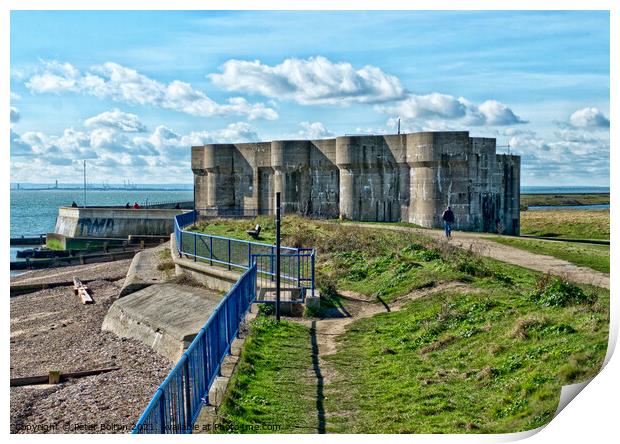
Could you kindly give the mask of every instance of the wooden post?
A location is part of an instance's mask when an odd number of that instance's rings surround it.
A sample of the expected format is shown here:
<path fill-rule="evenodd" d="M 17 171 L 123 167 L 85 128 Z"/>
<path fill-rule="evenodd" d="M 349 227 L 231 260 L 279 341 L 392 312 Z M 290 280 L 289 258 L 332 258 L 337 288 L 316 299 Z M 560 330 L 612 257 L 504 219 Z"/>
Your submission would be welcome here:
<path fill-rule="evenodd" d="M 48 382 L 50 384 L 56 384 L 60 383 L 61 372 L 59 371 L 49 371 Z"/>

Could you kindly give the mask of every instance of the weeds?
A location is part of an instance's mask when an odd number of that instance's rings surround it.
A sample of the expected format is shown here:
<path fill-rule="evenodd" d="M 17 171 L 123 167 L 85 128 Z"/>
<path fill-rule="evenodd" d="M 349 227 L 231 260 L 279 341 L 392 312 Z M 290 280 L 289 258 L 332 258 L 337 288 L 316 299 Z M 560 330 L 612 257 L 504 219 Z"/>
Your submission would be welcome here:
<path fill-rule="evenodd" d="M 204 287 L 204 285 L 197 280 L 192 276 L 186 273 L 181 273 L 183 274 L 177 275 L 174 277 L 173 282 L 180 285 L 183 285 L 195 287 Z"/>
<path fill-rule="evenodd" d="M 174 269 L 175 267 L 175 265 L 173 261 L 172 260 L 168 260 L 168 261 L 161 262 L 156 266 L 157 270 L 162 271 L 169 271 Z"/>
<path fill-rule="evenodd" d="M 546 274 L 539 279 L 534 290 L 529 295 L 531 300 L 544 307 L 566 307 L 572 305 L 586 304 L 590 305 L 595 302 L 596 296 L 592 293 L 587 293 L 579 287 L 565 279 Z"/>

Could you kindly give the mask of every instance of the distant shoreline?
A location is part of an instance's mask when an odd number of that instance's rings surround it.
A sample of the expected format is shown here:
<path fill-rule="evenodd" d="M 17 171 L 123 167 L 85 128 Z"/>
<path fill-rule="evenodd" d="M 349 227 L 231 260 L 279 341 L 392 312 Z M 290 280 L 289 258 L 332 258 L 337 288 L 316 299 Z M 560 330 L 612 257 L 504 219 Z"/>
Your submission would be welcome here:
<path fill-rule="evenodd" d="M 160 191 L 192 191 L 192 187 L 186 188 L 111 188 L 86 188 L 86 192 L 95 191 Z M 75 187 L 59 187 L 57 188 L 54 187 L 50 188 L 11 188 L 11 191 L 83 191 L 83 188 Z"/>

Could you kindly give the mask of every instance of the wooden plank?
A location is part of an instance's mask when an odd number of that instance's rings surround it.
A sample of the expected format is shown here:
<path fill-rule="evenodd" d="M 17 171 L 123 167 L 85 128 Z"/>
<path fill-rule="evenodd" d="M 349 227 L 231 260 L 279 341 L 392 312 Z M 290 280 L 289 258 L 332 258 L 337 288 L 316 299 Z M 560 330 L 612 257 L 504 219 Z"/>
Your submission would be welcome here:
<path fill-rule="evenodd" d="M 73 277 L 74 285 L 74 294 L 79 295 L 81 299 L 83 304 L 90 304 L 95 303 L 90 295 L 88 287 L 81 282 L 77 277 Z"/>
<path fill-rule="evenodd" d="M 96 375 L 121 369 L 118 367 L 113 367 L 111 368 L 106 368 L 83 371 L 63 373 L 61 372 L 51 372 L 46 375 L 31 376 L 27 377 L 10 378 L 10 387 L 52 383 L 52 373 L 58 373 L 58 382 L 63 382 L 71 378 L 77 378 Z"/>

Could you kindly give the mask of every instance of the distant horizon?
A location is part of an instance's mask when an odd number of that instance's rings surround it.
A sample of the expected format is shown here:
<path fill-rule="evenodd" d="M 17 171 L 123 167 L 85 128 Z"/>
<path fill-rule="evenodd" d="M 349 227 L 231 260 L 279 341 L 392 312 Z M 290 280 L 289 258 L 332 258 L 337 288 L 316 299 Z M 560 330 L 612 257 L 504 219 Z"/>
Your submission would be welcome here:
<path fill-rule="evenodd" d="M 578 188 L 601 189 L 610 189 L 609 185 L 578 185 L 521 185 L 520 189 L 534 188 L 549 189 L 573 189 Z M 193 184 L 192 182 L 184 183 L 134 183 L 132 182 L 130 187 L 166 187 L 170 188 L 177 187 L 186 187 L 190 189 L 192 188 Z M 17 189 L 17 185 L 36 186 L 42 186 L 53 187 L 57 184 L 54 182 L 11 182 L 10 185 L 11 189 Z M 84 183 L 78 182 L 58 182 L 58 186 L 61 187 L 82 188 Z M 127 186 L 123 183 L 107 183 L 104 185 L 111 187 L 120 187 Z M 93 183 L 88 183 L 89 186 L 103 187 L 102 183 L 91 182 Z"/>

